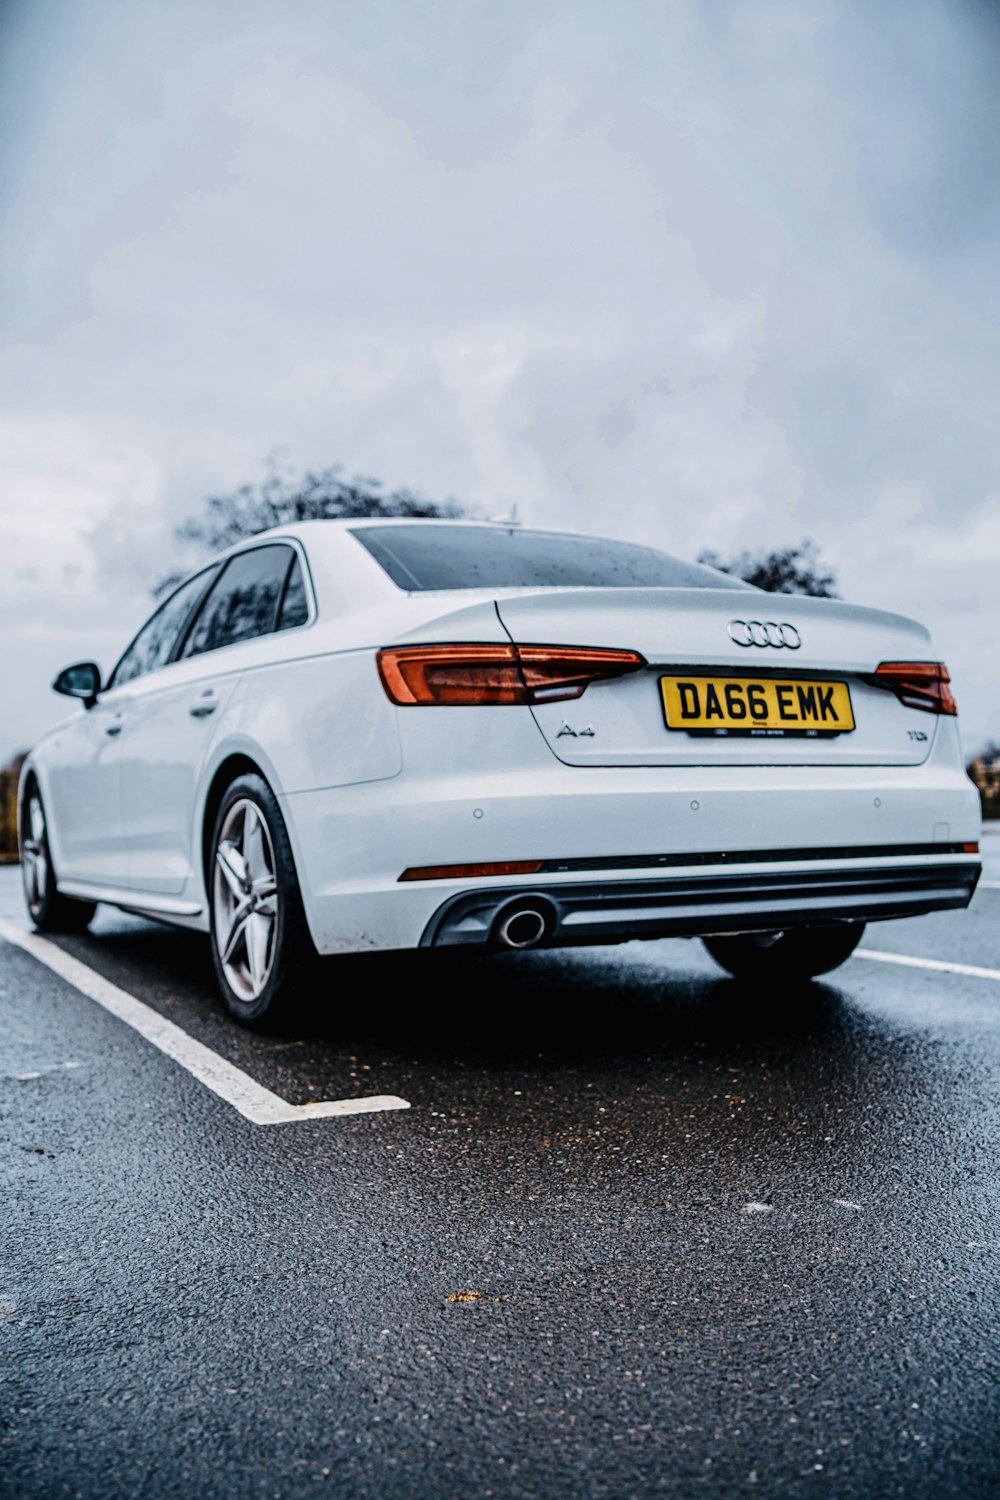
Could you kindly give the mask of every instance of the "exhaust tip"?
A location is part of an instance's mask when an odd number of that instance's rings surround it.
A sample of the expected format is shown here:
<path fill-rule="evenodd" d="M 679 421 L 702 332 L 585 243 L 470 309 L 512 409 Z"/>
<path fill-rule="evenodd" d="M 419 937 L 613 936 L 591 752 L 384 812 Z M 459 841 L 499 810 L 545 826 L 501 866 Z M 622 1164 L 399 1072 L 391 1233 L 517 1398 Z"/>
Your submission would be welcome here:
<path fill-rule="evenodd" d="M 494 926 L 493 939 L 496 944 L 504 948 L 521 950 L 536 947 L 546 939 L 554 924 L 554 913 L 548 905 L 533 901 L 523 901 L 509 906 L 500 913 Z"/>

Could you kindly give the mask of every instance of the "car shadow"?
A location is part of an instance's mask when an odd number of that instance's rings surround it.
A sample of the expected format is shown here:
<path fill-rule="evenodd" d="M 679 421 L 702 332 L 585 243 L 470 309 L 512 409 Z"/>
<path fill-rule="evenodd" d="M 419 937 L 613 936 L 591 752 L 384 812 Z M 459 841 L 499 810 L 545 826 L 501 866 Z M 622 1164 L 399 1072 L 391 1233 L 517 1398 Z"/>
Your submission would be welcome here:
<path fill-rule="evenodd" d="M 295 1045 L 294 1056 L 324 1075 L 345 1059 L 384 1061 L 391 1074 L 404 1059 L 446 1071 L 451 1066 L 515 1067 L 544 1059 L 547 1066 L 683 1057 L 693 1052 L 723 1060 L 837 1054 L 854 1057 L 866 1049 L 901 1045 L 910 1029 L 905 1019 L 863 1005 L 856 999 L 851 968 L 813 982 L 770 986 L 732 979 L 710 965 L 699 942 L 671 941 L 511 953 L 450 949 L 346 955 L 316 961 L 281 1016 L 249 1031 L 227 1013 L 217 993 L 206 936 L 107 911 L 89 934 L 59 939 L 60 945 L 239 1065 Z"/>
<path fill-rule="evenodd" d="M 843 1033 L 853 1023 L 842 993 L 830 984 L 807 982 L 769 992 L 762 986 L 672 966 L 658 955 L 636 961 L 632 953 L 625 961 L 616 949 L 593 948 L 517 954 L 414 953 L 369 955 L 322 961 L 319 985 L 297 1007 L 296 1025 L 299 1036 L 332 1040 L 346 1036 L 378 1042 L 426 1056 L 462 1055 L 467 1061 L 557 1054 L 566 1059 L 629 1057 L 684 1045 L 729 1047 L 742 1040 L 820 1041 Z"/>
<path fill-rule="evenodd" d="M 766 1153 L 785 1138 L 787 1119 L 822 1140 L 856 1122 L 906 1118 L 917 1133 L 931 1092 L 944 1101 L 968 1085 L 953 1059 L 909 1012 L 867 1005 L 855 995 L 851 970 L 825 981 L 766 988 L 710 972 L 699 945 L 672 942 L 503 954 L 427 951 L 349 956 L 320 961 L 279 1024 L 249 1031 L 229 1017 L 215 991 L 207 938 L 145 923 L 115 920 L 84 937 L 60 940 L 63 946 L 292 1103 L 369 1094 L 399 1094 L 427 1117 L 443 1110 L 465 1124 L 510 1133 L 514 1143 L 550 1130 L 575 1132 L 582 1099 L 614 1109 L 625 1099 L 635 1158 L 660 1149 L 667 1111 L 687 1110 L 679 1139 L 704 1139 L 715 1149 Z M 520 1106 L 533 1100 L 530 1127 Z"/>
<path fill-rule="evenodd" d="M 699 970 L 700 948 L 685 944 L 608 946 L 515 953 L 426 950 L 338 956 L 317 961 L 275 1021 L 244 1033 L 226 1012 L 215 988 L 207 937 L 115 914 L 92 933 L 60 940 L 60 945 L 180 1023 L 239 1029 L 240 1034 L 277 1041 L 372 1045 L 412 1054 L 514 1059 L 548 1050 L 575 1057 L 643 1054 L 665 1046 L 731 1044 L 742 1039 L 820 1040 L 839 1034 L 853 1023 L 853 1012 L 836 984 L 813 981 L 774 989 Z"/>

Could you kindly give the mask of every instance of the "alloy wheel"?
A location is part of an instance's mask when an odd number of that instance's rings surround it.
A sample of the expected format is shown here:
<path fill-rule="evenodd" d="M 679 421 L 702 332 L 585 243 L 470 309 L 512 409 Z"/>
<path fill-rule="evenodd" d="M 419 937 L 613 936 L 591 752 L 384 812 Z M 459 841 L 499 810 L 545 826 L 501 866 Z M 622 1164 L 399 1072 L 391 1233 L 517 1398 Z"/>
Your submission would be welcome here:
<path fill-rule="evenodd" d="M 216 848 L 214 867 L 214 937 L 222 969 L 234 994 L 243 1001 L 255 1001 L 265 988 L 273 965 L 278 914 L 278 895 L 273 844 L 267 823 L 256 803 L 245 798 L 234 803 L 225 819 Z"/>
<path fill-rule="evenodd" d="M 28 827 L 21 846 L 22 875 L 27 903 L 32 916 L 37 916 L 43 908 L 49 885 L 49 865 L 44 811 L 38 795 L 33 793 L 28 802 Z"/>

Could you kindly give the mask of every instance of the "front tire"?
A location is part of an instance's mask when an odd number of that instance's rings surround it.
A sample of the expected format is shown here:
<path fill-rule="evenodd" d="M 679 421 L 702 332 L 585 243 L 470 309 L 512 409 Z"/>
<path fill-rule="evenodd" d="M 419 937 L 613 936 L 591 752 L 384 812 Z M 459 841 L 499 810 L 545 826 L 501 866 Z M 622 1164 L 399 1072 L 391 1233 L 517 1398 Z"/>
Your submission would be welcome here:
<path fill-rule="evenodd" d="M 96 903 L 70 898 L 59 892 L 49 844 L 46 815 L 37 784 L 32 784 L 26 795 L 22 820 L 20 847 L 23 890 L 29 917 L 36 929 L 44 933 L 79 933 L 86 929 L 96 910 Z"/>
<path fill-rule="evenodd" d="M 861 939 L 865 928 L 865 923 L 846 923 L 840 926 L 825 928 L 800 927 L 777 932 L 724 935 L 702 938 L 706 949 L 720 966 L 739 980 L 798 981 L 811 979 L 837 968 L 851 956 Z"/>
<path fill-rule="evenodd" d="M 286 1005 L 314 955 L 306 924 L 289 839 L 277 800 L 267 783 L 257 774 L 245 774 L 232 783 L 221 800 L 212 837 L 207 883 L 211 914 L 211 948 L 216 977 L 225 1003 L 230 1013 L 245 1025 L 271 1021 Z"/>

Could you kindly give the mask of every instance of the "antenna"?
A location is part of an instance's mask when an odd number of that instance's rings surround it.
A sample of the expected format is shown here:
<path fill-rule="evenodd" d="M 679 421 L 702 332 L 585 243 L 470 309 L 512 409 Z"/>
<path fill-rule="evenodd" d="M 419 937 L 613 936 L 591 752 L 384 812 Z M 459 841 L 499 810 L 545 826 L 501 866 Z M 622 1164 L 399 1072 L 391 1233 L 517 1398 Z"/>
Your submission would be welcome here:
<path fill-rule="evenodd" d="M 521 525 L 518 515 L 518 503 L 513 501 L 508 514 L 488 517 L 487 520 L 492 524 L 501 525 L 506 527 L 513 531 Z"/>

